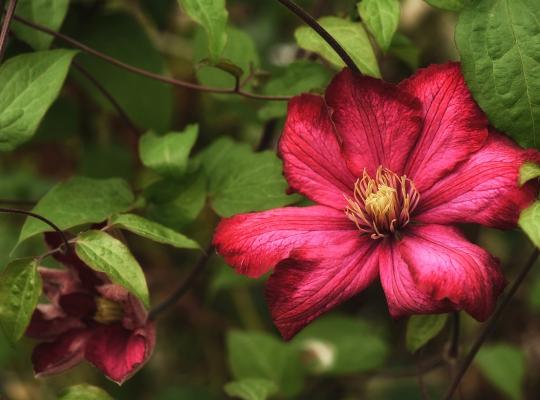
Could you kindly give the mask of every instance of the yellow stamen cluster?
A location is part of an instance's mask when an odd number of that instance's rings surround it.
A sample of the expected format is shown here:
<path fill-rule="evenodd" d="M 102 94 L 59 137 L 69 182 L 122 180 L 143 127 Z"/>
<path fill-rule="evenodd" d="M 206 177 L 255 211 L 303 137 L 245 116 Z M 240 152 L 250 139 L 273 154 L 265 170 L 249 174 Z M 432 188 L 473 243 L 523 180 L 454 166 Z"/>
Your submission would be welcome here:
<path fill-rule="evenodd" d="M 379 239 L 395 232 L 409 223 L 411 214 L 418 204 L 420 196 L 412 181 L 404 175 L 400 176 L 380 165 L 376 172 L 375 178 L 371 177 L 364 168 L 363 177 L 355 182 L 353 198 L 345 196 L 348 203 L 344 213 L 350 218 L 361 232 L 369 233 L 372 239 Z"/>
<path fill-rule="evenodd" d="M 108 324 L 122 320 L 124 314 L 122 306 L 120 304 L 102 297 L 98 297 L 96 300 L 96 306 L 97 310 L 94 316 L 94 320 L 100 323 L 104 324 Z"/>

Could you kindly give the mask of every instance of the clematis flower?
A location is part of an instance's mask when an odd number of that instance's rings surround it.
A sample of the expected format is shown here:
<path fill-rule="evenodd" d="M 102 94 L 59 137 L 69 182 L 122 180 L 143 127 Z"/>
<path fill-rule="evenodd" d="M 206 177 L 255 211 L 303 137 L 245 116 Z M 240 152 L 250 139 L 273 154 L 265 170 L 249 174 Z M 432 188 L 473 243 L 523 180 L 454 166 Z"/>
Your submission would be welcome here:
<path fill-rule="evenodd" d="M 65 269 L 38 268 L 43 282 L 43 291 L 50 303 L 39 304 L 33 315 L 32 320 L 26 332 L 27 336 L 42 341 L 33 351 L 32 360 L 36 376 L 45 376 L 62 372 L 80 363 L 85 359 L 101 370 L 110 379 L 120 384 L 137 372 L 151 356 L 155 343 L 155 327 L 153 322 L 148 321 L 148 315 L 142 303 L 122 287 L 111 283 L 106 275 L 92 270 L 72 253 L 68 255 L 59 254 L 55 257 L 65 265 Z M 47 233 L 46 240 L 53 248 L 62 243 L 57 234 Z"/>
<path fill-rule="evenodd" d="M 327 89 L 324 97 L 306 94 L 293 98 L 278 149 L 284 162 L 284 174 L 292 190 L 300 193 L 317 204 L 309 207 L 290 207 L 239 215 L 221 221 L 214 236 L 214 243 L 218 251 L 237 272 L 255 278 L 274 268 L 266 287 L 267 302 L 274 322 L 285 339 L 289 339 L 313 319 L 363 290 L 379 278 L 386 297 L 390 314 L 394 317 L 464 310 L 478 320 L 488 319 L 505 284 L 498 261 L 484 250 L 466 239 L 454 225 L 460 223 L 474 223 L 497 228 L 510 228 L 515 226 L 521 210 L 530 204 L 538 195 L 538 183 L 530 182 L 520 188 L 518 181 L 520 167 L 527 161 L 540 163 L 540 154 L 534 150 L 524 150 L 490 126 L 484 114 L 474 102 L 461 74 L 458 63 L 427 67 L 398 85 L 356 75 L 346 69 L 337 75 Z"/>

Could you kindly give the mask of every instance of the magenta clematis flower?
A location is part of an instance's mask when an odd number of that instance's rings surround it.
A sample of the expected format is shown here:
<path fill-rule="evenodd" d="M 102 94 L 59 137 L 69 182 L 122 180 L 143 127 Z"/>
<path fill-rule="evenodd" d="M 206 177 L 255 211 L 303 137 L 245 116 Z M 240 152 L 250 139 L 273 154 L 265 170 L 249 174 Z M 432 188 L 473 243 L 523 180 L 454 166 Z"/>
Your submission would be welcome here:
<path fill-rule="evenodd" d="M 425 68 L 397 86 L 367 77 L 357 76 L 347 69 L 336 76 L 323 97 L 305 94 L 291 100 L 279 150 L 284 162 L 284 174 L 292 190 L 300 193 L 318 204 L 306 207 L 290 207 L 239 215 L 223 220 L 215 232 L 214 243 L 218 251 L 239 273 L 255 278 L 274 268 L 266 286 L 266 295 L 273 320 L 285 339 L 289 339 L 313 319 L 356 294 L 379 277 L 392 317 L 464 310 L 478 320 L 486 320 L 505 284 L 498 261 L 481 248 L 469 242 L 453 224 L 476 223 L 491 227 L 510 228 L 515 226 L 521 210 L 538 196 L 538 183 L 530 182 L 522 187 L 518 185 L 519 170 L 525 161 L 540 162 L 540 154 L 534 150 L 526 151 L 492 128 L 467 89 L 458 64 L 453 63 Z"/>
<path fill-rule="evenodd" d="M 148 314 L 141 302 L 119 285 L 112 284 L 106 276 L 91 269 L 73 253 L 69 255 L 57 255 L 56 258 L 65 265 L 65 269 L 40 268 L 44 294 L 50 302 L 38 305 L 25 335 L 43 341 L 33 350 L 32 359 L 36 376 L 44 376 L 62 372 L 80 363 L 85 359 L 97 367 L 110 379 L 121 384 L 141 368 L 151 355 L 155 344 L 155 324 L 147 319 Z M 46 233 L 46 240 L 53 247 L 57 247 L 61 242 L 56 234 Z"/>

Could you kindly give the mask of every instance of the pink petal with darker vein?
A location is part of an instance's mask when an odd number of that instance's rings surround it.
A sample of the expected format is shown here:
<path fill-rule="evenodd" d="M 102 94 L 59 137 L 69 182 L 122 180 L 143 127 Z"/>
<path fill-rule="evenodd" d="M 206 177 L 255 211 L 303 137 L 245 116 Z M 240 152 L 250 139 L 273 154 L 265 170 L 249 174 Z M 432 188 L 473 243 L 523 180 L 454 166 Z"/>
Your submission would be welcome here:
<path fill-rule="evenodd" d="M 487 142 L 484 146 L 450 174 L 441 179 L 431 187 L 421 192 L 421 198 L 415 219 L 425 223 L 445 224 L 460 223 L 477 223 L 488 226 L 502 228 L 510 228 L 515 226 L 522 210 L 532 203 L 537 196 L 539 187 L 537 182 L 531 182 L 520 188 L 519 183 L 519 171 L 522 165 L 528 161 L 540 162 L 540 153 L 535 150 L 523 150 L 505 136 L 491 129 Z"/>
<path fill-rule="evenodd" d="M 326 101 L 332 112 L 332 119 L 335 124 L 337 133 L 343 142 L 343 152 L 353 173 L 357 176 L 361 176 L 365 167 L 372 176 L 380 164 L 401 176 L 410 151 L 417 141 L 422 125 L 421 105 L 418 99 L 395 86 L 376 79 L 355 75 L 348 68 L 335 77 L 326 92 Z"/>
<path fill-rule="evenodd" d="M 488 133 L 487 129 L 488 123 L 487 118 L 474 101 L 464 80 L 458 63 L 451 63 L 442 65 L 435 65 L 420 70 L 412 77 L 398 84 L 401 89 L 420 99 L 422 103 L 423 130 L 407 161 L 406 174 L 414 180 L 417 189 L 421 191 L 431 186 L 442 176 L 450 172 L 473 153 L 480 149 L 487 138 Z"/>
<path fill-rule="evenodd" d="M 377 243 L 368 237 L 355 234 L 343 239 L 338 243 L 327 242 L 323 247 L 305 247 L 293 252 L 290 258 L 283 261 L 279 264 L 267 282 L 266 293 L 267 302 L 274 322 L 284 339 L 291 339 L 296 333 L 321 314 L 329 310 L 363 290 L 378 276 L 378 260 Z"/>
<path fill-rule="evenodd" d="M 342 210 L 346 205 L 344 194 L 352 194 L 356 178 L 349 170 L 343 157 L 327 107 L 322 97 L 314 95 L 305 94 L 292 99 L 289 105 L 286 123 L 279 145 L 279 151 L 284 163 L 284 173 L 287 180 L 292 189 L 303 194 L 317 203 L 333 207 Z"/>
<path fill-rule="evenodd" d="M 237 272 L 252 277 L 257 277 L 267 272 L 282 260 L 288 258 L 293 250 L 305 246 L 325 246 L 329 241 L 345 239 L 358 234 L 356 227 L 345 215 L 343 211 L 339 211 L 325 206 L 313 206 L 309 207 L 292 207 L 282 208 L 261 212 L 237 215 L 231 218 L 223 219 L 217 227 L 213 241 L 219 254 L 223 256 L 228 264 L 235 268 Z"/>
<path fill-rule="evenodd" d="M 437 300 L 449 299 L 456 309 L 463 309 L 480 321 L 487 319 L 491 314 L 498 298 L 505 285 L 505 280 L 501 272 L 499 262 L 480 247 L 469 242 L 456 228 L 438 225 L 414 226 L 409 230 L 400 243 L 400 250 L 402 257 L 408 265 L 416 283 L 421 290 Z"/>

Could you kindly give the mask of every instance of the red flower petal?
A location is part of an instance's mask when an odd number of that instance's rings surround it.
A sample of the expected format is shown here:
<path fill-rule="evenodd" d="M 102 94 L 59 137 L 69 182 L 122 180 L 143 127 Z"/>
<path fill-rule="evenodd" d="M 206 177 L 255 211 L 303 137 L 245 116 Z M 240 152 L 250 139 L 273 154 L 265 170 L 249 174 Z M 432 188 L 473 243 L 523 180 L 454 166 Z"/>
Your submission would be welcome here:
<path fill-rule="evenodd" d="M 535 150 L 523 150 L 508 138 L 501 134 L 491 130 L 487 141 L 483 148 L 474 154 L 454 171 L 441 179 L 430 188 L 420 193 L 421 198 L 415 219 L 426 223 L 445 224 L 472 222 L 494 227 L 505 228 L 514 227 L 522 209 L 528 206 L 538 195 L 538 183 L 531 182 L 522 187 L 519 186 L 519 170 L 525 161 L 535 161 L 540 163 L 540 154 Z"/>
<path fill-rule="evenodd" d="M 324 246 L 308 247 L 294 251 L 290 258 L 280 262 L 267 282 L 266 293 L 267 302 L 274 322 L 284 339 L 288 340 L 315 318 L 366 288 L 377 276 L 378 270 L 378 262 L 377 243 L 368 237 L 355 234 L 332 244 L 327 241 Z"/>
<path fill-rule="evenodd" d="M 70 270 L 39 267 L 38 271 L 41 277 L 43 284 L 43 294 L 53 303 L 57 303 L 60 296 L 80 290 L 80 283 L 75 273 Z"/>
<path fill-rule="evenodd" d="M 326 100 L 328 105 L 333 112 L 332 116 L 338 135 L 343 141 L 343 151 L 351 169 L 356 176 L 361 176 L 365 167 L 372 176 L 380 164 L 398 174 L 402 173 L 409 154 L 417 139 L 421 129 L 421 105 L 418 99 L 401 90 L 396 86 L 372 78 L 354 75 L 350 70 L 346 69 L 336 76 L 326 91 Z"/>
<path fill-rule="evenodd" d="M 480 149 L 487 138 L 487 130 L 488 122 L 484 114 L 474 101 L 466 85 L 458 63 L 452 63 L 443 65 L 434 65 L 420 71 L 408 80 L 402 82 L 399 87 L 421 100 L 423 106 L 422 111 L 424 122 L 422 132 L 407 162 L 406 172 L 408 176 L 412 177 L 416 186 L 420 191 L 431 186 L 442 176 L 450 172 L 460 163 L 468 158 L 473 153 Z"/>
<path fill-rule="evenodd" d="M 437 225 L 415 226 L 407 234 L 400 243 L 400 251 L 403 259 L 408 265 L 419 289 L 435 299 L 440 300 L 449 299 L 457 309 L 463 309 L 480 321 L 487 319 L 492 313 L 498 297 L 505 285 L 505 281 L 500 269 L 498 261 L 481 248 L 471 243 L 455 228 Z"/>
<path fill-rule="evenodd" d="M 398 248 L 398 243 L 391 239 L 386 239 L 380 246 L 379 267 L 381 283 L 387 300 L 390 313 L 394 318 L 416 314 L 426 314 L 447 312 L 453 309 L 451 303 L 445 300 L 437 300 L 420 289 L 414 281 L 408 266 L 403 260 Z"/>
<path fill-rule="evenodd" d="M 35 347 L 32 354 L 32 361 L 34 368 L 35 376 L 45 376 L 62 372 L 67 370 L 73 367 L 82 361 L 84 357 L 84 352 L 90 333 L 86 330 L 71 330 L 58 337 L 55 341 L 42 343 Z"/>
<path fill-rule="evenodd" d="M 310 207 L 292 207 L 282 208 L 261 212 L 237 215 L 231 218 L 223 219 L 216 229 L 213 241 L 218 251 L 225 259 L 228 264 L 232 266 L 240 273 L 252 277 L 257 277 L 265 273 L 280 261 L 288 257 L 293 250 L 307 245 L 318 246 L 325 246 L 331 239 L 347 238 L 358 233 L 356 228 L 343 212 L 324 206 L 312 206 Z"/>
<path fill-rule="evenodd" d="M 94 329 L 85 352 L 85 358 L 102 371 L 110 379 L 120 384 L 126 380 L 139 370 L 146 362 L 152 354 L 155 343 L 155 328 L 153 324 L 149 324 L 143 328 L 132 331 L 124 328 L 119 324 L 101 325 Z"/>
<path fill-rule="evenodd" d="M 60 308 L 52 304 L 39 304 L 33 313 L 31 321 L 25 333 L 26 336 L 36 339 L 52 339 L 70 330 L 84 328 L 85 326 L 80 319 L 67 316 Z"/>
<path fill-rule="evenodd" d="M 94 315 L 97 309 L 95 300 L 94 296 L 85 293 L 79 292 L 71 293 L 64 295 L 59 298 L 59 304 L 63 311 L 69 316 L 79 318 L 90 317 Z"/>
<path fill-rule="evenodd" d="M 292 99 L 289 105 L 286 123 L 279 145 L 279 150 L 284 162 L 284 174 L 291 188 L 301 193 L 316 202 L 342 210 L 346 205 L 344 193 L 348 194 L 352 193 L 356 177 L 350 172 L 342 155 L 341 151 L 328 110 L 322 97 L 314 95 L 305 94 Z"/>

